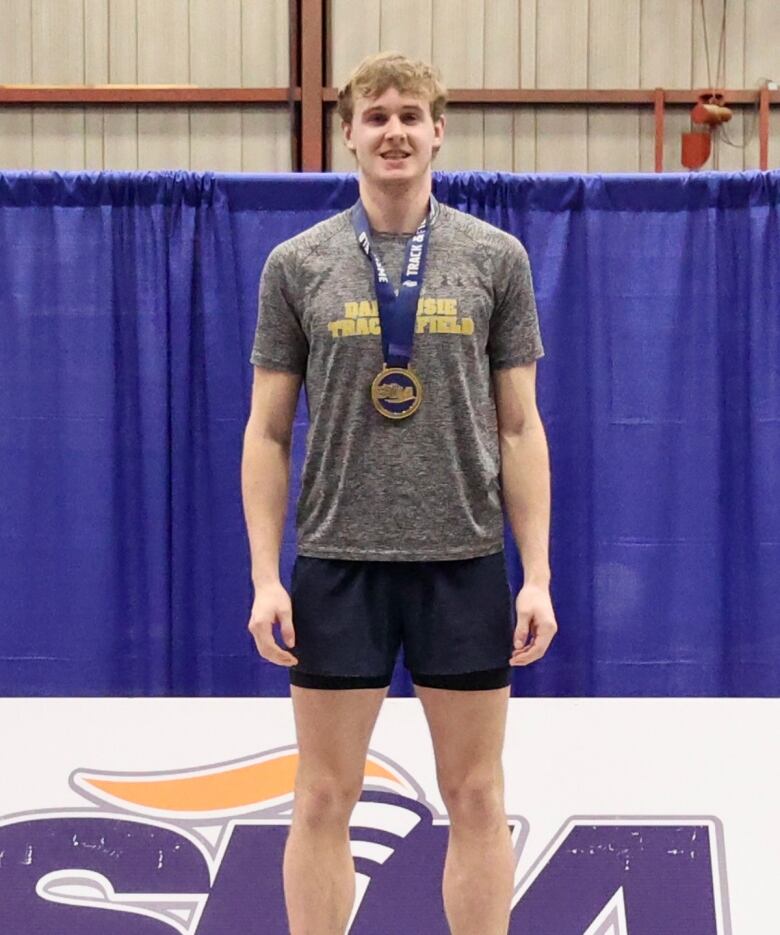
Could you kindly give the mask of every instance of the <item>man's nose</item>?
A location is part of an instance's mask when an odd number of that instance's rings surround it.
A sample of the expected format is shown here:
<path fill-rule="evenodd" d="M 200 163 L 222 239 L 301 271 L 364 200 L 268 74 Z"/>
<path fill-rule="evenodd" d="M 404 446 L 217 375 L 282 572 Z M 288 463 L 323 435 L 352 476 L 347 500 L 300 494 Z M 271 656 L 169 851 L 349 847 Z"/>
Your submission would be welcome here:
<path fill-rule="evenodd" d="M 398 116 L 394 115 L 388 119 L 386 127 L 386 136 L 393 138 L 401 136 L 405 136 L 405 126 Z"/>

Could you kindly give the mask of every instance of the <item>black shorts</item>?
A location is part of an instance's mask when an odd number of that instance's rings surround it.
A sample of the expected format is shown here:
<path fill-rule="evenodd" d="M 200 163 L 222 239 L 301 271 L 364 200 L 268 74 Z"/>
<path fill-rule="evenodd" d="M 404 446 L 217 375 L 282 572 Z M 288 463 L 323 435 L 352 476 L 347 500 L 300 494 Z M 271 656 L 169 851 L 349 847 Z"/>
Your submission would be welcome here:
<path fill-rule="evenodd" d="M 333 689 L 387 687 L 391 680 L 399 647 L 403 647 L 404 661 L 415 685 L 463 690 L 494 689 L 510 685 L 513 630 L 512 604 L 503 551 L 474 559 L 414 562 L 338 560 L 298 556 L 293 569 L 291 592 L 296 643 L 291 651 L 300 662 L 289 668 L 291 684 L 303 687 Z"/>

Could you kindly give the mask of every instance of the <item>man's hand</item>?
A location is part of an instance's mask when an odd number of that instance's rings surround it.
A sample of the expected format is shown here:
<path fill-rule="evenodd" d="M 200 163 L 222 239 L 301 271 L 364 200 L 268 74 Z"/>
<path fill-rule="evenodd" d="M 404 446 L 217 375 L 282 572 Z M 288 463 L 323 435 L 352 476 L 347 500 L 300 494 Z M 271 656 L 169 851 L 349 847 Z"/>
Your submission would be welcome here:
<path fill-rule="evenodd" d="M 522 666 L 527 665 L 541 658 L 547 650 L 558 629 L 553 610 L 549 589 L 538 585 L 526 584 L 519 592 L 516 600 L 517 620 L 514 639 L 514 651 L 509 661 L 511 666 Z M 532 639 L 526 643 L 530 631 Z"/>
<path fill-rule="evenodd" d="M 276 582 L 256 588 L 254 601 L 248 628 L 254 638 L 258 652 L 264 658 L 277 665 L 290 666 L 297 664 L 298 660 L 295 656 L 281 648 L 273 638 L 273 627 L 276 622 L 280 623 L 283 641 L 289 649 L 295 646 L 295 633 L 293 625 L 291 599 L 281 583 Z"/>

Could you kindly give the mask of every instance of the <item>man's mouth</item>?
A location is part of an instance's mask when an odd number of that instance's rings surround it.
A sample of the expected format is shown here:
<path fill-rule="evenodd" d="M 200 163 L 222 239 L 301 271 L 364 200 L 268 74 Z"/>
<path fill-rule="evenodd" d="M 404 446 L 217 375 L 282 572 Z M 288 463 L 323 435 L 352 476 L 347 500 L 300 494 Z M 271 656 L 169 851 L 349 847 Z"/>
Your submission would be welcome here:
<path fill-rule="evenodd" d="M 411 154 L 402 152 L 387 152 L 380 154 L 383 159 L 390 161 L 398 161 L 407 158 Z"/>

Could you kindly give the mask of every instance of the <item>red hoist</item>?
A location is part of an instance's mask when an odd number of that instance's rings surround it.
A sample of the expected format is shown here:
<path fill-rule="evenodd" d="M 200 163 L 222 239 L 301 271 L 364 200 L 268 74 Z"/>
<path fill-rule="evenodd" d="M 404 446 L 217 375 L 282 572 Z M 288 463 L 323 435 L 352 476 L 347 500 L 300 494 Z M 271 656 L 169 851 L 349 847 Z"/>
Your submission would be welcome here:
<path fill-rule="evenodd" d="M 682 134 L 682 165 L 691 170 L 700 169 L 710 156 L 713 130 L 732 119 L 733 113 L 724 103 L 724 95 L 718 92 L 706 92 L 699 95 L 698 100 L 691 113 L 692 130 Z"/>

